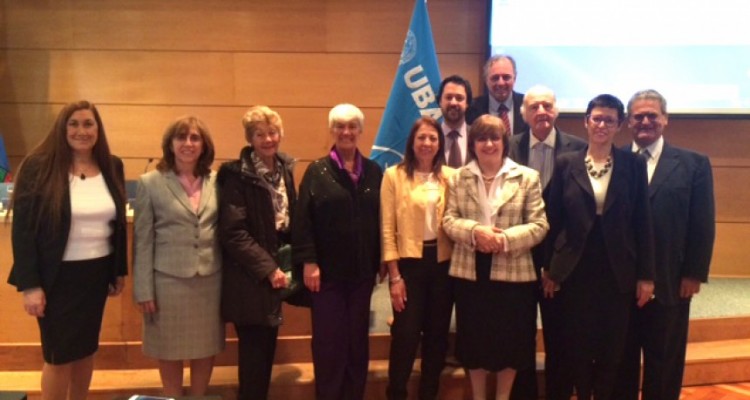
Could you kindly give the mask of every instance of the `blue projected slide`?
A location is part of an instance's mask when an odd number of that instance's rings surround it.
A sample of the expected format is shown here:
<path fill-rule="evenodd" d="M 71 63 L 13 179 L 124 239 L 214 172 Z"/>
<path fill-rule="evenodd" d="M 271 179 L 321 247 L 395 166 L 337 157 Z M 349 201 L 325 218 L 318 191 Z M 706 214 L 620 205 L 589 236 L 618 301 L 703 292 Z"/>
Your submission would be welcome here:
<path fill-rule="evenodd" d="M 750 2 L 735 0 L 717 0 L 710 2 L 691 0 L 632 0 L 628 2 L 609 0 L 569 0 L 562 2 L 551 0 L 494 0 L 490 42 L 492 54 L 508 53 L 516 59 L 518 70 L 516 89 L 522 92 L 536 84 L 543 84 L 555 90 L 561 111 L 583 111 L 588 101 L 598 93 L 613 93 L 625 101 L 637 90 L 652 88 L 661 92 L 668 100 L 670 113 L 750 113 L 750 25 L 745 20 L 750 11 Z"/>

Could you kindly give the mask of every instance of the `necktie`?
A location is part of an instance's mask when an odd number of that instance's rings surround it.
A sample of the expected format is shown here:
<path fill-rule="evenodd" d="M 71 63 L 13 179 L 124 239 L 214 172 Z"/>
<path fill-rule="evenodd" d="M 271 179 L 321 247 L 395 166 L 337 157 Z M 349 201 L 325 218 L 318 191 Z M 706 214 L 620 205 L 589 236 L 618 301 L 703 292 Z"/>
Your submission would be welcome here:
<path fill-rule="evenodd" d="M 505 104 L 501 104 L 498 109 L 498 115 L 501 119 L 505 125 L 507 130 L 508 134 L 512 134 L 511 127 L 508 115 L 509 110 Z"/>
<path fill-rule="evenodd" d="M 459 133 L 454 130 L 449 132 L 448 137 L 451 141 L 451 145 L 449 150 L 448 165 L 449 166 L 454 168 L 458 168 L 462 166 L 460 148 L 458 142 Z"/>
<path fill-rule="evenodd" d="M 543 188 L 545 188 L 551 177 L 551 165 L 547 166 L 547 152 L 551 150 L 546 144 L 539 142 L 533 147 L 530 155 L 529 164 L 530 167 L 536 170 L 540 173 L 540 178 Z"/>
<path fill-rule="evenodd" d="M 647 174 L 649 185 L 652 178 L 656 167 L 655 162 L 651 162 L 651 154 L 647 148 L 639 148 L 637 151 L 638 156 L 644 159 L 647 163 Z"/>

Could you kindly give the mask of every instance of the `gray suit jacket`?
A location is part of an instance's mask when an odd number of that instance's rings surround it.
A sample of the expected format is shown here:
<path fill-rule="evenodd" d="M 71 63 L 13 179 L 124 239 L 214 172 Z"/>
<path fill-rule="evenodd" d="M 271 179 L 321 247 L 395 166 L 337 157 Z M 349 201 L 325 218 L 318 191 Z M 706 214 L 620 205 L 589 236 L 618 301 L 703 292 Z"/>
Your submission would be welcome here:
<path fill-rule="evenodd" d="M 205 276 L 219 272 L 221 265 L 221 253 L 217 233 L 218 206 L 215 182 L 216 178 L 215 172 L 204 178 L 199 208 L 196 213 L 191 206 L 189 200 L 175 173 L 171 171 L 164 173 L 155 170 L 141 176 L 139 180 L 134 208 L 134 297 L 137 302 L 154 300 L 154 272 L 157 271 L 177 277 L 188 278 L 197 275 Z"/>

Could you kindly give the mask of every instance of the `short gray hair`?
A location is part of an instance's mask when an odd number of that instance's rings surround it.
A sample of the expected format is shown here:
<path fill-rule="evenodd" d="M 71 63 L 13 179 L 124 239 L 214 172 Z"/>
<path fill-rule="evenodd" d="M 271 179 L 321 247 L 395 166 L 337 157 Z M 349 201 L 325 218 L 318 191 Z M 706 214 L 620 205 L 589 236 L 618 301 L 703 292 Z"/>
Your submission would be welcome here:
<path fill-rule="evenodd" d="M 627 110 L 629 115 L 632 110 L 632 106 L 635 101 L 642 100 L 653 100 L 659 102 L 662 114 L 667 115 L 667 102 L 665 98 L 657 91 L 653 89 L 647 89 L 636 92 L 630 99 L 627 104 Z"/>
<path fill-rule="evenodd" d="M 513 57 L 509 55 L 503 54 L 494 55 L 487 60 L 483 68 L 483 80 L 486 81 L 489 75 L 489 70 L 492 65 L 497 62 L 501 60 L 507 60 L 511 63 L 513 71 L 514 77 L 517 77 L 516 63 Z"/>

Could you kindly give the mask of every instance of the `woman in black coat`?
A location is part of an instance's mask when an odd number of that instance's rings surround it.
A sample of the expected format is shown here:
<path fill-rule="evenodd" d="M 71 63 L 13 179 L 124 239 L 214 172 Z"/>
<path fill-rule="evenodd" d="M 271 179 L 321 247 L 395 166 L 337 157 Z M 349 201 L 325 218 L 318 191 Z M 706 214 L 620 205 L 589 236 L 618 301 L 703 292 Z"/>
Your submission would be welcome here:
<path fill-rule="evenodd" d="M 300 196 L 295 212 L 293 235 L 294 260 L 304 265 L 304 284 L 312 293 L 312 346 L 317 398 L 322 400 L 333 399 L 361 399 L 364 395 L 369 359 L 368 339 L 370 300 L 376 273 L 380 264 L 380 191 L 382 172 L 376 163 L 362 156 L 357 147 L 358 138 L 362 135 L 364 116 L 360 109 L 350 104 L 339 104 L 329 112 L 329 127 L 334 143 L 328 155 L 312 163 L 306 171 L 300 186 Z"/>
<path fill-rule="evenodd" d="M 290 217 L 296 198 L 293 176 L 293 160 L 278 151 L 283 132 L 282 121 L 277 113 L 265 106 L 254 106 L 242 118 L 248 146 L 242 149 L 240 159 L 222 164 L 217 177 L 220 201 L 219 233 L 223 251 L 222 315 L 226 321 L 234 323 L 239 345 L 239 399 L 267 399 L 279 325 L 282 323 L 281 302 L 281 290 L 289 285 L 287 279 L 279 267 L 278 250 L 282 245 L 290 243 Z"/>

